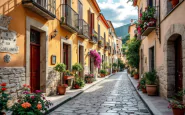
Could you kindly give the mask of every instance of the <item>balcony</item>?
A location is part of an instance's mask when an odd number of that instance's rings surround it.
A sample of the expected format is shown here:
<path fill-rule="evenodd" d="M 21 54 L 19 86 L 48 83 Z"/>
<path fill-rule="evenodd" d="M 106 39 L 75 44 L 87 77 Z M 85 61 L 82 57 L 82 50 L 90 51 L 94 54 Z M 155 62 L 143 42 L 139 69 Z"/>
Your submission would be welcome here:
<path fill-rule="evenodd" d="M 94 34 L 92 34 L 90 39 L 89 42 L 95 44 L 99 43 L 98 42 L 98 34 L 94 29 L 92 33 Z"/>
<path fill-rule="evenodd" d="M 61 25 L 62 27 L 73 33 L 75 33 L 79 31 L 79 17 L 78 13 L 75 12 L 70 6 L 66 4 L 62 4 L 62 10 Z"/>
<path fill-rule="evenodd" d="M 79 27 L 78 36 L 82 37 L 81 38 L 87 39 L 91 38 L 89 36 L 89 24 L 82 19 L 80 19 L 79 22 Z"/>
<path fill-rule="evenodd" d="M 102 36 L 100 36 L 100 38 L 98 42 L 98 47 L 101 48 L 104 46 L 104 40 Z"/>
<path fill-rule="evenodd" d="M 56 0 L 22 0 L 22 2 L 23 6 L 31 10 L 41 16 L 45 18 L 45 19 L 52 20 L 56 18 L 55 11 L 56 13 Z"/>
<path fill-rule="evenodd" d="M 148 27 L 142 34 L 141 36 L 147 36 L 154 30 L 155 30 L 156 27 Z"/>
<path fill-rule="evenodd" d="M 104 50 L 107 51 L 109 50 L 109 46 L 108 42 L 107 42 L 104 47 Z"/>

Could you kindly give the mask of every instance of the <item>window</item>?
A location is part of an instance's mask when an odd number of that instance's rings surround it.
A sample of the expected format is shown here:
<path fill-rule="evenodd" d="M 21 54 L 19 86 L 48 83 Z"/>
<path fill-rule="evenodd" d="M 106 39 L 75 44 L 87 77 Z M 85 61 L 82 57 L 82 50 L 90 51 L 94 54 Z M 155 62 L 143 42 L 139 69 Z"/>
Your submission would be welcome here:
<path fill-rule="evenodd" d="M 153 7 L 153 0 L 148 0 L 148 5 L 149 7 Z"/>
<path fill-rule="evenodd" d="M 155 61 L 154 56 L 154 47 L 151 47 L 149 50 L 149 64 L 150 68 L 149 66 L 149 71 L 153 71 L 154 69 L 154 65 Z"/>

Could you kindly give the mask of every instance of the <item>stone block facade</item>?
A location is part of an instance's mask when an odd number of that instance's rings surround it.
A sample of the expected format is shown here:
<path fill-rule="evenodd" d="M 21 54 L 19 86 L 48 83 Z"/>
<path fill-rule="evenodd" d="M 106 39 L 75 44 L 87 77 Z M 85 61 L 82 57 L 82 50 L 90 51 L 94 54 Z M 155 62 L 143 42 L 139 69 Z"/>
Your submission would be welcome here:
<path fill-rule="evenodd" d="M 57 93 L 57 85 L 61 82 L 60 78 L 60 74 L 59 73 L 55 71 L 53 67 L 48 67 L 48 77 L 46 85 L 46 94 L 47 96 L 52 95 L 56 95 Z"/>
<path fill-rule="evenodd" d="M 7 83 L 7 88 L 6 93 L 9 93 L 11 95 L 12 99 L 11 101 L 15 102 L 15 101 L 21 92 L 23 90 L 21 90 L 24 83 L 25 85 L 25 68 L 23 67 L 0 67 L 0 83 L 4 83 L 3 82 Z"/>

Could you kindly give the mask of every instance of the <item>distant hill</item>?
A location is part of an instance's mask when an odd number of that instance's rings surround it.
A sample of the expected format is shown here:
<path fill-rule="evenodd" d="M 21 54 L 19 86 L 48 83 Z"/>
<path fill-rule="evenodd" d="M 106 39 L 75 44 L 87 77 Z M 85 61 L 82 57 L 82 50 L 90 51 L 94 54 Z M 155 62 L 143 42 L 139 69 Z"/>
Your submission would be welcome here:
<path fill-rule="evenodd" d="M 130 25 L 131 24 L 127 24 L 120 27 L 116 28 L 115 29 L 116 33 L 118 37 L 122 37 L 123 38 L 127 36 L 128 34 L 128 29 Z"/>

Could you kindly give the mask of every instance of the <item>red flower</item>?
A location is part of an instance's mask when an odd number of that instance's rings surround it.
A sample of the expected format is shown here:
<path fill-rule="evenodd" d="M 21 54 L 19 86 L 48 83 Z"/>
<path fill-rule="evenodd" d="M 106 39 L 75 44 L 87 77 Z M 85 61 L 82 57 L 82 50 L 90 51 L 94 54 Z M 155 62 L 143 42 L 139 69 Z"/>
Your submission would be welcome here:
<path fill-rule="evenodd" d="M 1 86 L 6 86 L 6 83 L 2 83 Z"/>
<path fill-rule="evenodd" d="M 26 83 L 25 85 L 24 83 L 23 87 L 27 87 Z"/>
<path fill-rule="evenodd" d="M 26 85 L 28 86 L 26 87 L 30 89 L 32 87 L 30 85 Z"/>
<path fill-rule="evenodd" d="M 7 88 L 2 88 L 2 91 L 5 91 L 6 89 Z"/>

